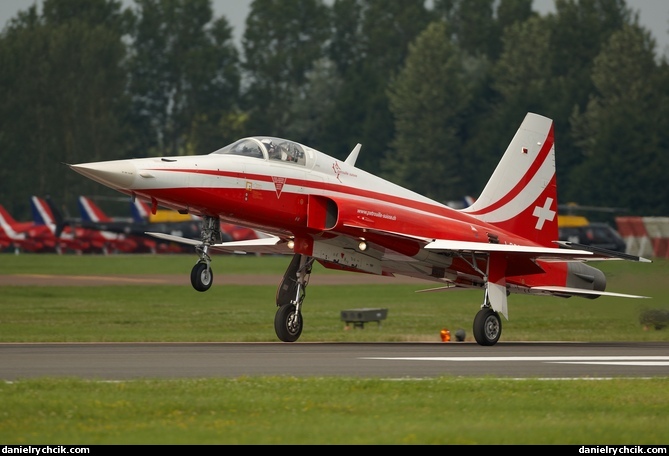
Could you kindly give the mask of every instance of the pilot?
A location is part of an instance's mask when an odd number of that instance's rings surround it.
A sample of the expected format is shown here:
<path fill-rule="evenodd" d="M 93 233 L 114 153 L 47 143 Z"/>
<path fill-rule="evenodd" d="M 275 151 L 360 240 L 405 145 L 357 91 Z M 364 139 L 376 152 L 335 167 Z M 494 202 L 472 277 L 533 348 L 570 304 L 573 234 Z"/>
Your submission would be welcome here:
<path fill-rule="evenodd" d="M 290 147 L 289 143 L 285 142 L 287 143 L 282 143 L 280 147 L 281 153 L 281 158 L 282 160 L 291 162 L 296 161 L 296 158 L 290 152 Z"/>
<path fill-rule="evenodd" d="M 278 148 L 272 143 L 270 143 L 268 147 L 267 145 L 269 159 L 272 160 L 280 160 L 281 158 L 281 154 Z"/>
<path fill-rule="evenodd" d="M 280 151 L 272 141 L 268 142 L 263 142 L 263 144 L 267 150 L 268 152 L 268 156 L 270 160 L 279 160 L 281 159 L 281 155 Z"/>

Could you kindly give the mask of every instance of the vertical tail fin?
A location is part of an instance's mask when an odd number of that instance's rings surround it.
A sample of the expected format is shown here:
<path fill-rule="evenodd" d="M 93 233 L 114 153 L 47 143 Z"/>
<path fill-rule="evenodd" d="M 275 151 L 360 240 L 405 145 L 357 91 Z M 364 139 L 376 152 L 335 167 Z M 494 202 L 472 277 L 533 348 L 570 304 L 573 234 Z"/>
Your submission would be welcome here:
<path fill-rule="evenodd" d="M 16 239 L 20 236 L 19 232 L 16 228 L 18 223 L 4 207 L 5 206 L 0 205 L 0 229 L 3 234 L 12 239 Z"/>
<path fill-rule="evenodd" d="M 44 199 L 32 195 L 31 199 L 31 203 L 35 225 L 46 225 L 56 238 L 59 238 L 63 232 L 66 224 L 65 220 L 57 206 L 49 196 Z"/>
<path fill-rule="evenodd" d="M 139 198 L 135 198 L 135 199 L 131 201 L 131 208 L 132 218 L 134 222 L 139 223 L 144 223 L 149 221 L 151 210 L 148 204 Z"/>
<path fill-rule="evenodd" d="M 553 241 L 558 240 L 557 194 L 553 120 L 536 114 L 528 113 L 512 140 L 498 165 L 480 196 L 473 204 L 462 211 L 494 225 L 544 246 L 554 246 Z"/>
<path fill-rule="evenodd" d="M 82 221 L 87 222 L 92 222 L 96 223 L 103 222 L 110 222 L 113 220 L 89 198 L 85 196 L 79 196 L 78 200 L 78 204 L 82 220 Z"/>
<path fill-rule="evenodd" d="M 17 225 L 18 222 L 14 219 L 10 213 L 3 207 L 5 206 L 0 205 L 0 212 L 1 220 L 9 225 Z"/>
<path fill-rule="evenodd" d="M 36 225 L 47 226 L 54 234 L 56 229 L 56 223 L 52 212 L 50 207 L 45 200 L 36 196 L 31 196 L 31 207 L 34 221 Z"/>

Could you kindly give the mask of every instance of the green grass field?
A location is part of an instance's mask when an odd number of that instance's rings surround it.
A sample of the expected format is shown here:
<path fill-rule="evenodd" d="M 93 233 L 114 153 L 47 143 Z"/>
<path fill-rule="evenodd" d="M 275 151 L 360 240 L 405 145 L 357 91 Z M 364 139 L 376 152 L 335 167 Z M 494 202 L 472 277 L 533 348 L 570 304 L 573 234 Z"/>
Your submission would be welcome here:
<path fill-rule="evenodd" d="M 276 285 L 239 285 L 226 281 L 226 274 L 275 275 L 277 284 L 288 263 L 288 258 L 276 256 L 263 257 L 226 255 L 214 257 L 214 286 L 205 293 L 196 292 L 188 285 L 122 285 L 73 287 L 51 286 L 0 286 L 2 320 L 0 324 L 0 342 L 193 341 L 277 341 L 273 325 L 274 318 Z M 457 329 L 464 329 L 468 340 L 472 340 L 471 327 L 483 298 L 481 291 L 456 291 L 421 293 L 415 291 L 435 287 L 430 281 L 416 285 L 395 284 L 390 279 L 387 285 L 309 285 L 303 311 L 305 326 L 300 341 L 440 341 L 440 330 L 447 327 L 453 335 Z M 608 275 L 610 290 L 652 297 L 648 300 L 605 297 L 596 299 L 536 297 L 513 295 L 509 297 L 509 321 L 503 319 L 502 341 L 669 341 L 669 330 L 644 329 L 639 316 L 648 309 L 669 309 L 666 299 L 669 291 L 669 260 L 650 263 L 598 262 Z M 0 274 L 106 275 L 179 274 L 187 278 L 195 261 L 192 255 L 112 255 L 108 256 L 8 255 L 0 255 Z M 379 329 L 374 322 L 361 330 L 344 330 L 344 324 L 340 319 L 341 310 L 360 307 L 388 308 L 388 317 Z M 321 274 L 353 275 L 353 273 L 333 271 L 316 264 L 311 278 Z"/>
<path fill-rule="evenodd" d="M 247 377 L 232 379 L 150 380 L 119 382 L 94 382 L 81 379 L 42 378 L 0 383 L 0 441 L 4 444 L 504 444 L 666 445 L 669 441 L 669 378 L 593 380 L 515 380 L 488 378 L 468 379 L 452 377 L 401 381 L 379 379 Z M 277 341 L 273 327 L 275 286 L 226 284 L 225 274 L 268 274 L 280 277 L 288 262 L 286 257 L 214 257 L 215 284 L 207 293 L 198 293 L 189 286 L 134 285 L 69 287 L 57 286 L 0 286 L 0 342 L 192 341 Z M 483 297 L 477 292 L 415 293 L 433 284 L 309 286 L 303 312 L 306 327 L 299 341 L 439 341 L 440 328 L 463 329 L 471 341 L 471 324 Z M 661 260 L 649 264 L 610 262 L 596 264 L 608 274 L 610 290 L 652 297 L 642 300 L 603 297 L 595 300 L 509 296 L 509 321 L 504 320 L 503 341 L 669 341 L 669 329 L 645 329 L 638 318 L 647 309 L 668 309 L 669 261 Z M 83 275 L 138 274 L 189 274 L 195 256 L 74 256 L 1 254 L 0 275 L 25 274 Z M 345 330 L 339 311 L 355 307 L 388 307 L 388 317 L 379 328 L 373 323 L 362 330 Z M 313 274 L 347 274 L 315 267 Z"/>

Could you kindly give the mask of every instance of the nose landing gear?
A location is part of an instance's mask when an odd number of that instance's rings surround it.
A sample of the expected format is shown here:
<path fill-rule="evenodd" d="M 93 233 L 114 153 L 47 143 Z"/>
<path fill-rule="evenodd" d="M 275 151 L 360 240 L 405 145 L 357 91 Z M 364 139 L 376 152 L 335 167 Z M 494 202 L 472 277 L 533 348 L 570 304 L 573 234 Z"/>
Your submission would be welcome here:
<path fill-rule="evenodd" d="M 196 246 L 196 251 L 199 257 L 198 261 L 191 270 L 191 284 L 195 290 L 202 292 L 207 291 L 213 283 L 213 272 L 210 265 L 211 259 L 208 253 L 209 247 L 214 244 L 222 242 L 222 234 L 220 230 L 220 223 L 218 217 L 204 216 L 202 229 L 201 244 Z"/>

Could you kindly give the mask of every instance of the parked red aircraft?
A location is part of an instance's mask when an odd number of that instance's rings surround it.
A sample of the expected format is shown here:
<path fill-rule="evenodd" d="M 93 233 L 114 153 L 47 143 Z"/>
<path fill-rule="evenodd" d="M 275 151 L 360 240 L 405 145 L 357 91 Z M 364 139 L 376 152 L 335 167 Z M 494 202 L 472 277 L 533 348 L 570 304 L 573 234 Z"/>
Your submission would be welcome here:
<path fill-rule="evenodd" d="M 30 252 L 55 251 L 55 237 L 51 243 L 47 243 L 43 237 L 44 231 L 47 227 L 37 227 L 34 222 L 17 222 L 6 209 L 0 205 L 0 245 L 3 250 L 7 248 L 13 248 L 16 253 L 23 251 Z"/>
<path fill-rule="evenodd" d="M 104 237 L 110 241 L 109 247 L 118 252 L 125 253 L 156 253 L 157 240 L 145 234 L 137 228 L 137 224 L 131 220 L 114 220 L 103 211 L 91 198 L 84 196 L 79 196 L 78 203 L 81 219 L 77 224 L 84 229 L 99 231 Z"/>
<path fill-rule="evenodd" d="M 92 199 L 85 196 L 79 196 L 78 203 L 82 219 L 76 224 L 82 227 L 123 234 L 127 239 L 132 239 L 136 244 L 136 252 L 165 253 L 181 253 L 193 251 L 191 246 L 169 240 L 159 239 L 145 233 L 150 232 L 158 232 L 198 240 L 201 236 L 201 218 L 197 216 L 179 213 L 170 209 L 157 209 L 153 212 L 150 205 L 138 198 L 130 202 L 132 216 L 130 220 L 115 220 L 108 216 Z M 254 239 L 258 237 L 254 230 L 230 224 L 220 224 L 224 240 L 233 240 Z"/>
<path fill-rule="evenodd" d="M 90 250 L 91 246 L 90 242 L 84 237 L 77 237 L 76 233 L 72 227 L 65 227 L 57 217 L 58 212 L 54 215 L 55 208 L 50 202 L 43 198 L 36 196 L 31 196 L 31 206 L 35 225 L 41 229 L 39 237 L 54 245 L 57 252 L 62 253 L 69 251 L 81 254 Z"/>
<path fill-rule="evenodd" d="M 156 237 L 193 244 L 200 258 L 191 271 L 191 283 L 197 291 L 207 291 L 213 282 L 209 250 L 285 253 L 293 256 L 276 295 L 275 331 L 280 341 L 293 342 L 301 336 L 303 300 L 314 260 L 326 267 L 379 275 L 418 277 L 440 285 L 432 290 L 478 289 L 484 293 L 481 309 L 474 318 L 473 333 L 479 345 L 496 345 L 503 328 L 499 313 L 508 319 L 507 298 L 510 294 L 559 297 L 640 296 L 606 292 L 606 275 L 585 262 L 593 260 L 622 259 L 633 261 L 650 261 L 643 258 L 558 240 L 557 194 L 553 120 L 530 112 L 525 118 L 479 198 L 471 205 L 459 211 L 354 167 L 361 145 L 357 145 L 344 162 L 294 141 L 271 137 L 250 137 L 239 140 L 208 155 L 147 158 L 69 165 L 74 171 L 125 194 L 151 201 L 153 207 L 162 206 L 203 217 L 203 233 L 199 241 L 157 233 Z M 221 243 L 220 221 L 247 226 L 270 234 L 269 238 Z"/>
<path fill-rule="evenodd" d="M 125 234 L 100 229 L 96 227 L 83 227 L 79 221 L 65 220 L 51 200 L 33 196 L 31 200 L 36 224 L 48 227 L 49 233 L 57 239 L 60 251 L 69 250 L 78 253 L 102 253 L 106 254 L 118 252 L 129 253 L 137 250 L 137 242 L 125 236 Z"/>

